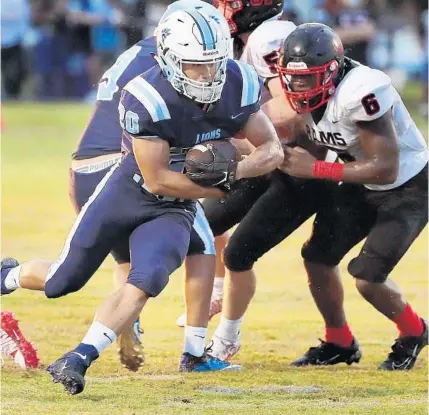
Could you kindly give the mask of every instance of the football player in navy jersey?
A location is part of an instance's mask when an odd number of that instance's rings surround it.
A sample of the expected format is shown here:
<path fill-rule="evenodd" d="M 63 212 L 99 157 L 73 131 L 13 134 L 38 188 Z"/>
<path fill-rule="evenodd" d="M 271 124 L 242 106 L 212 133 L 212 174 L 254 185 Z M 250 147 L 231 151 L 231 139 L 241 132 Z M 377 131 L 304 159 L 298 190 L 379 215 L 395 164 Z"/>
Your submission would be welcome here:
<path fill-rule="evenodd" d="M 233 41 L 233 57 L 252 66 L 264 83 L 261 102 L 263 110 L 274 123 L 280 116 L 282 120 L 282 131 L 277 132 L 284 138 L 290 135 L 290 131 L 299 119 L 299 115 L 285 105 L 285 99 L 283 91 L 276 69 L 276 63 L 282 42 L 296 27 L 294 23 L 289 21 L 279 20 L 283 6 L 283 0 L 275 0 L 268 2 L 245 0 L 216 0 L 212 3 L 226 19 Z M 270 181 L 268 176 L 261 176 L 242 181 L 234 188 L 234 195 L 229 194 L 225 200 L 213 199 L 207 199 L 203 201 L 203 207 L 215 237 L 217 255 L 216 272 L 210 309 L 210 317 L 222 311 L 224 292 L 224 284 L 225 268 L 223 262 L 223 252 L 229 239 L 228 230 L 241 221 L 260 196 L 268 189 Z M 252 151 L 252 146 L 245 140 L 238 140 L 235 143 L 243 155 Z M 184 313 L 175 322 L 180 327 L 184 327 L 186 320 L 186 314 Z M 287 118 L 289 122 L 283 122 Z"/>
<path fill-rule="evenodd" d="M 108 171 L 121 157 L 122 128 L 119 122 L 118 113 L 118 107 L 122 88 L 135 77 L 157 64 L 153 56 L 156 52 L 156 40 L 154 35 L 139 42 L 120 55 L 114 65 L 104 73 L 98 85 L 96 106 L 74 154 L 70 171 L 70 197 L 78 214 L 98 184 Z M 213 257 L 215 251 L 212 233 L 202 210 L 198 205 L 196 217 L 192 230 L 187 259 L 185 263 L 186 269 L 186 278 L 199 284 L 201 279 L 211 278 L 214 273 Z M 134 323 L 127 326 L 117 340 L 120 360 L 129 370 L 136 371 L 144 361 L 142 346 L 140 340 L 139 318 Z M 113 247 L 112 254 L 117 264 L 115 268 L 115 277 L 118 288 L 126 282 L 130 268 L 129 247 L 129 239 L 127 235 Z M 185 8 L 203 9 L 222 18 L 215 8 L 207 3 L 197 0 L 179 0 L 170 5 L 160 20 L 160 23 L 173 12 Z M 209 275 L 200 274 L 205 270 Z"/>
<path fill-rule="evenodd" d="M 139 42 L 120 55 L 115 63 L 102 77 L 98 86 L 96 106 L 74 153 L 73 153 L 69 179 L 69 194 L 77 214 L 86 203 L 98 184 L 114 164 L 122 158 L 121 149 L 122 131 L 117 114 L 121 91 L 124 85 L 136 76 L 155 65 L 156 62 L 151 54 L 156 53 L 156 41 L 154 36 Z M 134 323 L 126 327 L 117 340 L 120 360 L 129 369 L 136 372 L 144 360 L 140 337 L 139 318 Z M 111 252 L 116 262 L 115 277 L 118 287 L 124 284 L 127 278 L 130 266 L 129 249 L 129 238 L 126 236 L 114 246 Z"/>
<path fill-rule="evenodd" d="M 124 158 L 112 168 L 99 184 L 81 211 L 67 238 L 62 252 L 56 261 L 34 260 L 21 264 L 3 262 L 1 272 L 2 295 L 19 288 L 44 290 L 49 299 L 74 291 L 69 282 L 79 275 L 79 279 L 88 280 L 98 268 L 118 240 L 129 234 L 131 267 L 126 284 L 104 302 L 97 311 L 94 322 L 80 344 L 47 368 L 55 382 L 61 382 L 70 394 L 83 392 L 85 382 L 84 377 L 89 366 L 139 314 L 149 298 L 157 296 L 168 283 L 169 275 L 181 265 L 187 252 L 196 209 L 195 200 L 202 197 L 224 197 L 224 192 L 214 187 L 202 187 L 190 181 L 182 171 L 187 150 L 204 139 L 222 139 L 241 136 L 247 138 L 256 148 L 247 158 L 224 168 L 224 184 L 229 185 L 235 180 L 265 174 L 279 166 L 283 159 L 283 152 L 273 125 L 260 109 L 260 84 L 258 76 L 250 66 L 229 59 L 230 34 L 225 31 L 225 25 L 216 16 L 192 9 L 173 12 L 157 29 L 157 65 L 128 83 L 123 90 L 119 107 L 120 122 L 124 130 L 123 137 Z M 188 326 L 180 366 L 181 371 L 231 370 L 237 367 L 213 358 L 205 352 L 207 317 L 202 313 L 194 313 L 198 326 Z M 201 300 L 193 292 L 187 300 L 188 306 Z"/>

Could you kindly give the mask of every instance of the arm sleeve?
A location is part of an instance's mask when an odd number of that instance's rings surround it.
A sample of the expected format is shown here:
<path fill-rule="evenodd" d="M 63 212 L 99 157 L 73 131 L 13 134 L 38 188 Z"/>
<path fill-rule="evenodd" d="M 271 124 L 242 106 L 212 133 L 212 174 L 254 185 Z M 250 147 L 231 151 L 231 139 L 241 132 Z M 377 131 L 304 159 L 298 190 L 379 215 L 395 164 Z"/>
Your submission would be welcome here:
<path fill-rule="evenodd" d="M 264 83 L 263 79 L 259 78 L 258 77 L 259 88 L 258 86 L 259 90 L 257 101 L 251 105 L 251 114 L 255 113 L 259 111 L 261 106 L 261 102 L 262 92 L 264 87 Z"/>
<path fill-rule="evenodd" d="M 251 113 L 257 112 L 260 108 L 261 92 L 263 88 L 263 81 L 258 75 L 254 68 L 248 64 L 239 61 L 235 61 L 239 69 L 242 82 L 241 99 L 241 107 L 250 106 L 251 110 Z"/>
<path fill-rule="evenodd" d="M 170 142 L 166 132 L 162 121 L 154 122 L 149 111 L 145 107 L 133 94 L 124 89 L 121 94 L 121 99 L 118 108 L 120 123 L 124 131 L 125 131 L 134 139 L 141 139 L 160 138 Z"/>

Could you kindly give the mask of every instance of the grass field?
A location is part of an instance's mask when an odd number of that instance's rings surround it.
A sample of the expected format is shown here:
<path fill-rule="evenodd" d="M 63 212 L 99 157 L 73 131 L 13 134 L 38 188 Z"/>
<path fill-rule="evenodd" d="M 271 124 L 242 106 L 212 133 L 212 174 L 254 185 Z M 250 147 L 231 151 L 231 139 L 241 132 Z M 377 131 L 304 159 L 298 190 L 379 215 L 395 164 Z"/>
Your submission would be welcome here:
<path fill-rule="evenodd" d="M 169 285 L 160 297 L 149 303 L 142 318 L 147 363 L 138 374 L 128 372 L 118 364 L 114 346 L 107 350 L 89 371 L 87 388 L 83 394 L 73 397 L 66 395 L 60 386 L 52 384 L 44 370 L 25 372 L 6 361 L 2 371 L 2 411 L 4 415 L 27 414 L 236 414 L 427 414 L 427 358 L 424 352 L 414 370 L 408 373 L 380 373 L 375 368 L 385 357 L 396 334 L 395 327 L 360 298 L 346 269 L 347 263 L 358 250 L 353 251 L 342 263 L 348 320 L 362 346 L 363 358 L 359 365 L 302 369 L 290 368 L 289 362 L 323 337 L 323 324 L 309 294 L 300 257 L 300 246 L 309 234 L 310 227 L 308 223 L 258 262 L 256 268 L 259 279 L 256 296 L 246 317 L 242 333 L 243 347 L 236 359 L 244 365 L 242 373 L 192 374 L 178 374 L 177 369 L 182 343 L 182 331 L 175 326 L 175 319 L 182 311 L 182 269 L 173 275 Z M 69 201 L 67 187 L 69 158 L 88 116 L 89 108 L 83 105 L 61 104 L 16 104 L 3 106 L 6 129 L 2 142 L 2 256 L 14 256 L 23 261 L 37 257 L 56 258 L 75 216 Z M 24 333 L 37 345 L 43 368 L 79 342 L 85 333 L 97 306 L 112 290 L 112 261 L 110 257 L 86 287 L 78 293 L 56 300 L 48 300 L 40 293 L 19 291 L 2 299 L 2 308 L 16 313 Z M 418 312 L 426 316 L 428 297 L 427 228 L 392 274 Z M 415 87 L 409 96 L 411 107 L 417 103 Z M 426 131 L 427 124 L 419 119 L 420 126 Z M 211 334 L 218 319 L 209 325 Z"/>

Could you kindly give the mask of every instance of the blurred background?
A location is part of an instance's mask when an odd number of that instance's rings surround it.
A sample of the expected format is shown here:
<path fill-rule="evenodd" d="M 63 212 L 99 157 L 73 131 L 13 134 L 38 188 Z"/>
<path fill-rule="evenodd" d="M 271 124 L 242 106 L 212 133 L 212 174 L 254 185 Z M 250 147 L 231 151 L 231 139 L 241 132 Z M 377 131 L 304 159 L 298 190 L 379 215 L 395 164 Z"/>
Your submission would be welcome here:
<path fill-rule="evenodd" d="M 129 0 L 1 0 L 1 50 L 2 100 L 31 100 L 42 101 L 67 100 L 93 102 L 95 95 L 95 86 L 103 72 L 112 64 L 121 52 L 142 38 L 151 35 L 160 16 L 171 1 Z M 428 2 L 421 0 L 286 0 L 282 18 L 298 23 L 317 21 L 328 24 L 336 30 L 342 39 L 349 56 L 363 63 L 386 71 L 400 91 L 411 83 L 418 91 L 418 111 L 423 118 L 427 116 L 428 45 L 427 40 Z"/>

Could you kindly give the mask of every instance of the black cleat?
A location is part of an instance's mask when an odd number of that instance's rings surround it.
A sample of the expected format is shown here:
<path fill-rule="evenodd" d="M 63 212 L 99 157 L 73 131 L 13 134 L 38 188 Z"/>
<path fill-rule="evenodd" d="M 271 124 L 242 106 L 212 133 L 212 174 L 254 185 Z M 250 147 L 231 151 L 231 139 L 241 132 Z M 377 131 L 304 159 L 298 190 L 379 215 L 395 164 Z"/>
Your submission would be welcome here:
<path fill-rule="evenodd" d="M 84 389 L 85 385 L 85 381 L 84 377 L 89 366 L 84 358 L 86 356 L 76 352 L 69 352 L 46 368 L 52 377 L 54 383 L 62 383 L 65 390 L 71 395 L 75 395 L 81 393 Z"/>
<path fill-rule="evenodd" d="M 293 361 L 290 365 L 299 367 L 311 365 L 315 366 L 332 365 L 344 362 L 349 365 L 359 362 L 362 354 L 360 349 L 359 344 L 354 337 L 352 344 L 348 347 L 342 347 L 333 343 L 329 343 L 320 339 L 321 344 L 315 347 L 311 347 L 303 356 Z"/>
<path fill-rule="evenodd" d="M 388 356 L 384 362 L 379 365 L 378 369 L 387 371 L 408 370 L 412 369 L 421 350 L 428 345 L 428 328 L 427 321 L 423 320 L 424 330 L 421 336 L 415 337 L 404 337 L 396 339 L 391 348 L 392 352 Z"/>

